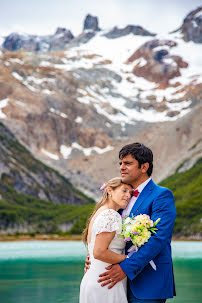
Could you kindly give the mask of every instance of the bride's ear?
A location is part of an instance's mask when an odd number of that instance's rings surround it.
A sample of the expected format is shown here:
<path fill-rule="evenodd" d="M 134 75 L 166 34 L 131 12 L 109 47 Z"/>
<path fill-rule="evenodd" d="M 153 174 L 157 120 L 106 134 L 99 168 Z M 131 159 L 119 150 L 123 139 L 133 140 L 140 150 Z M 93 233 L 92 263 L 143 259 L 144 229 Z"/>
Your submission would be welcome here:
<path fill-rule="evenodd" d="M 110 187 L 109 186 L 107 190 L 108 196 L 110 196 L 111 198 L 112 194 L 112 188 Z"/>

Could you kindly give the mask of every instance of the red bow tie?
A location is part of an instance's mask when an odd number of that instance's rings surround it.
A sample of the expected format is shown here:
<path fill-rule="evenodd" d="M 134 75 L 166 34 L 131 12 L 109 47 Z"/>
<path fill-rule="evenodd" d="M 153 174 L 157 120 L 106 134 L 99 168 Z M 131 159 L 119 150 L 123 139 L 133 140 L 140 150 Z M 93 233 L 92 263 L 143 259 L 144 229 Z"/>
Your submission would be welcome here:
<path fill-rule="evenodd" d="M 133 190 L 132 195 L 133 196 L 138 197 L 139 193 L 140 192 L 136 189 L 137 190 Z"/>

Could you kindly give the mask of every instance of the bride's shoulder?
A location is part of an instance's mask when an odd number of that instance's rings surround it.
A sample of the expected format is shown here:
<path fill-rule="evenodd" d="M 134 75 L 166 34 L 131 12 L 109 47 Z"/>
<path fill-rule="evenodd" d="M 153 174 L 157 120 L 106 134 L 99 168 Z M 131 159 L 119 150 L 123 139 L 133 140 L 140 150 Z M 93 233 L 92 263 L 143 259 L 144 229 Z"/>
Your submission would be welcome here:
<path fill-rule="evenodd" d="M 112 209 L 104 209 L 99 213 L 95 219 L 94 223 L 95 223 L 96 234 L 103 232 L 106 232 L 119 231 L 121 227 L 121 217 L 119 213 Z"/>
<path fill-rule="evenodd" d="M 120 219 L 121 217 L 119 213 L 113 209 L 103 209 L 105 210 L 101 210 L 98 215 L 98 216 L 102 216 L 107 217 L 105 216 L 114 217 Z"/>
<path fill-rule="evenodd" d="M 107 223 L 108 222 L 118 222 L 120 223 L 122 219 L 121 218 L 120 214 L 116 211 L 112 209 L 105 209 L 101 211 L 100 211 L 98 215 L 96 216 L 96 220 L 94 221 L 101 222 L 103 221 Z"/>

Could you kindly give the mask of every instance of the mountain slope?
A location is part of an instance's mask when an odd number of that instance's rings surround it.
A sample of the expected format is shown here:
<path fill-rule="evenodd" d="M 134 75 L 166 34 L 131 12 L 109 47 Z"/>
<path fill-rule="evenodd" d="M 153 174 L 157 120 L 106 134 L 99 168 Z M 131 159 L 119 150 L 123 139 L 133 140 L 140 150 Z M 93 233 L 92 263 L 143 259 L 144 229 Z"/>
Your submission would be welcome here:
<path fill-rule="evenodd" d="M 95 204 L 91 204 L 83 206 L 59 205 L 53 205 L 53 203 L 47 202 L 15 192 L 15 195 L 11 196 L 14 191 L 10 189 L 6 197 L 9 202 L 0 201 L 0 233 L 18 234 L 20 233 L 31 234 L 40 233 L 75 234 L 81 234 L 85 226 L 87 218 L 90 216 Z M 175 197 L 176 202 L 177 216 L 174 229 L 174 236 L 177 238 L 181 238 L 188 237 L 194 239 L 202 239 L 201 229 L 202 231 L 202 191 L 201 187 L 202 177 L 202 158 L 200 158 L 193 167 L 185 172 L 179 173 L 178 172 L 161 182 L 160 185 L 171 189 Z"/>
<path fill-rule="evenodd" d="M 33 234 L 38 233 L 77 234 L 81 233 L 94 206 L 91 200 L 76 191 L 75 189 L 71 188 L 71 184 L 59 176 L 59 174 L 32 158 L 31 154 L 24 149 L 14 138 L 12 134 L 0 123 L 1 130 L 0 161 L 1 174 L 0 191 L 0 234 Z M 202 199 L 202 192 L 201 188 L 202 176 L 201 172 L 202 168 L 202 158 L 200 158 L 193 167 L 183 172 L 181 172 L 188 159 L 179 165 L 175 174 L 161 182 L 160 185 L 170 188 L 173 192 L 176 200 L 177 216 L 174 232 L 175 237 L 201 237 Z M 76 194 L 76 198 L 80 198 L 80 203 L 90 203 L 85 205 L 55 204 L 51 201 L 43 200 L 36 197 L 35 193 L 31 192 L 32 196 L 20 192 L 20 189 L 29 188 L 25 181 L 31 180 L 30 177 L 37 173 L 38 178 L 45 180 L 49 183 L 48 177 L 55 178 L 59 178 L 62 186 L 62 182 L 72 190 L 71 195 Z M 55 192 L 55 196 L 59 199 L 62 193 Z M 26 171 L 26 179 L 23 179 L 21 174 Z M 19 189 L 19 180 L 21 176 L 20 182 L 23 186 Z M 32 188 L 36 187 L 33 181 Z M 15 166 L 15 175 L 14 172 L 14 164 Z M 13 156 L 13 148 L 15 152 Z M 21 171 L 17 170 L 21 167 Z"/>
<path fill-rule="evenodd" d="M 175 224 L 174 232 L 176 236 L 194 236 L 200 238 L 202 237 L 202 186 L 201 188 L 202 180 L 202 158 L 200 158 L 192 168 L 185 172 L 180 173 L 176 173 L 163 181 L 159 184 L 161 185 L 170 189 L 171 189 L 175 197 L 176 201 L 177 216 Z"/>
<path fill-rule="evenodd" d="M 123 29 L 115 28 L 111 31 L 100 29 L 97 18 L 88 17 L 88 21 L 81 35 L 74 38 L 58 51 L 26 51 L 22 49 L 14 52 L 3 49 L 0 53 L 0 118 L 4 123 L 27 148 L 39 159 L 58 170 L 82 190 L 97 198 L 97 189 L 102 180 L 118 173 L 115 167 L 117 151 L 121 145 L 136 140 L 143 142 L 150 145 L 159 161 L 156 166 L 154 176 L 158 182 L 174 172 L 179 163 L 196 150 L 189 150 L 195 143 L 200 149 L 200 142 L 199 130 L 194 123 L 201 124 L 197 112 L 202 97 L 201 54 L 201 44 L 192 37 L 201 31 L 201 9 L 188 16 L 186 23 L 186 32 L 191 25 L 191 37 L 188 43 L 180 31 L 163 36 L 153 34 L 139 26 L 127 26 Z M 65 29 L 59 29 L 57 38 L 64 42 L 66 33 Z M 164 165 L 168 159 L 169 165 Z"/>
<path fill-rule="evenodd" d="M 1 187 L 0 192 L 2 199 L 0 199 L 0 234 L 33 234 L 37 233 L 42 234 L 46 233 L 57 234 L 72 233 L 76 234 L 80 233 L 86 221 L 86 219 L 92 211 L 94 204 L 78 205 L 77 206 L 64 204 L 54 204 L 50 201 L 46 201 L 27 195 L 18 193 L 11 187 L 7 187 L 5 192 Z"/>
<path fill-rule="evenodd" d="M 74 188 L 70 182 L 56 171 L 50 168 L 34 158 L 30 152 L 18 142 L 11 132 L 0 122 L 0 234 L 37 233 L 62 233 L 71 230 L 76 231 L 79 224 L 84 221 L 94 205 L 93 200 L 84 195 L 83 193 Z"/>
<path fill-rule="evenodd" d="M 9 193 L 11 188 L 18 193 L 26 194 L 41 199 L 51 201 L 55 203 L 78 204 L 85 204 L 93 201 L 74 188 L 71 183 L 57 172 L 43 164 L 34 158 L 28 150 L 20 144 L 9 130 L 0 122 L 0 189 L 2 198 L 6 199 L 8 191 Z"/>
<path fill-rule="evenodd" d="M 67 166 L 69 168 L 67 171 L 71 170 L 71 177 L 73 184 L 77 184 L 81 188 L 85 188 L 89 185 L 81 182 L 85 179 L 84 177 L 80 180 L 79 176 L 84 175 L 90 180 L 94 188 L 99 188 L 99 185 L 111 178 L 120 174 L 119 172 L 118 155 L 120 149 L 125 145 L 134 142 L 141 142 L 148 146 L 152 149 L 154 156 L 154 165 L 153 178 L 155 182 L 159 182 L 175 172 L 177 167 L 184 163 L 179 170 L 182 171 L 188 169 L 193 166 L 196 161 L 202 156 L 202 138 L 201 134 L 202 126 L 202 122 L 201 118 L 202 114 L 202 106 L 200 105 L 183 117 L 175 121 L 169 122 L 156 123 L 142 131 L 136 133 L 136 129 L 134 129 L 134 135 L 129 138 L 121 139 L 117 140 L 112 151 L 109 151 L 103 154 L 80 157 L 68 161 Z M 99 191 L 98 190 L 94 195 L 99 196 Z"/>
<path fill-rule="evenodd" d="M 154 61 L 152 56 L 159 56 L 159 52 L 165 47 L 167 42 L 158 40 L 156 46 L 147 57 L 142 49 L 148 50 L 154 41 L 144 42 L 151 38 L 138 36 L 126 37 L 110 40 L 104 37 L 97 36 L 82 48 L 71 49 L 65 53 L 38 54 L 22 52 L 16 53 L 3 52 L 0 61 L 0 118 L 4 119 L 4 123 L 8 126 L 23 143 L 30 147 L 33 152 L 56 160 L 61 159 L 70 159 L 76 155 L 104 152 L 106 148 L 110 148 L 119 137 L 123 138 L 131 136 L 135 130 L 143 129 L 150 123 L 165 121 L 174 121 L 192 110 L 201 101 L 201 81 L 198 62 L 200 46 L 194 45 L 185 46 L 186 42 L 179 41 L 179 53 L 174 45 L 167 56 L 163 56 L 162 62 Z M 181 60 L 178 55 L 183 52 L 185 48 L 187 52 L 186 57 Z M 134 54 L 136 54 L 134 62 L 125 63 Z M 176 64 L 175 59 L 180 65 L 173 69 L 169 66 Z M 182 62 L 187 62 L 189 67 L 181 67 Z M 163 88 L 163 84 L 170 82 L 169 86 Z M 103 53 L 105 49 L 110 50 L 107 55 Z M 164 70 L 172 72 L 167 75 Z M 158 67 L 160 71 L 154 72 Z M 164 81 L 158 83 L 159 79 Z M 119 52 L 114 51 L 119 48 Z"/>

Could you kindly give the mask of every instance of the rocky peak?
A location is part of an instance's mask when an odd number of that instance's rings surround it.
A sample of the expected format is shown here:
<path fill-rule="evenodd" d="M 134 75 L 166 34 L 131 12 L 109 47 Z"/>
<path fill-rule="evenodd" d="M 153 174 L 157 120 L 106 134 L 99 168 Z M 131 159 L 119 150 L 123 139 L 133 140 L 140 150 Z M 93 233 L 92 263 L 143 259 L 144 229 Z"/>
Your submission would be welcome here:
<path fill-rule="evenodd" d="M 3 42 L 3 47 L 11 51 L 16 51 L 22 48 L 24 48 L 29 51 L 33 51 L 37 49 L 37 45 L 36 36 L 30 35 L 21 35 L 17 33 L 12 33 L 6 37 L 4 43 Z"/>
<path fill-rule="evenodd" d="M 70 30 L 69 30 L 65 28 L 58 27 L 54 35 L 50 36 L 50 40 L 49 45 L 50 45 L 49 47 L 50 51 L 64 50 L 65 46 L 70 43 L 70 42 L 74 37 Z"/>
<path fill-rule="evenodd" d="M 59 27 L 56 29 L 55 35 L 63 34 L 69 31 L 65 28 Z"/>
<path fill-rule="evenodd" d="M 100 29 L 98 25 L 98 18 L 95 16 L 91 16 L 93 15 L 88 14 L 85 19 L 84 21 L 84 25 L 83 29 L 86 30 L 90 30 L 99 31 Z"/>
<path fill-rule="evenodd" d="M 160 88 L 165 88 L 169 86 L 169 80 L 173 78 L 181 75 L 180 70 L 182 68 L 187 68 L 188 64 L 184 61 L 183 61 L 181 57 L 176 55 L 170 55 L 169 50 L 177 45 L 177 43 L 171 40 L 160 40 L 157 39 L 146 42 L 140 48 L 136 50 L 132 56 L 128 59 L 126 63 L 129 64 L 133 63 L 133 73 L 139 77 L 143 77 L 148 80 L 158 83 Z"/>
<path fill-rule="evenodd" d="M 104 36 L 111 39 L 118 38 L 124 36 L 125 36 L 131 33 L 135 35 L 150 36 L 155 36 L 156 34 L 150 32 L 144 29 L 143 27 L 134 25 L 127 25 L 126 27 L 121 29 L 115 26 L 112 30 L 105 34 Z"/>
<path fill-rule="evenodd" d="M 180 30 L 183 35 L 184 40 L 188 42 L 188 41 L 192 41 L 196 43 L 202 43 L 202 6 L 201 6 L 196 9 L 188 14 L 184 20 L 183 24 L 182 25 L 179 30 Z"/>
<path fill-rule="evenodd" d="M 16 51 L 23 48 L 24 49 L 28 51 L 50 51 L 63 50 L 68 43 L 74 38 L 70 30 L 63 28 L 58 28 L 55 34 L 51 35 L 43 36 L 21 34 L 21 35 L 17 33 L 12 33 L 6 37 L 4 42 L 3 45 L 4 48 L 11 51 Z"/>
<path fill-rule="evenodd" d="M 65 28 L 58 27 L 55 33 L 52 37 L 53 39 L 54 37 L 58 39 L 59 38 L 65 42 L 67 43 L 71 41 L 69 40 L 72 40 L 74 37 L 70 30 L 69 30 Z"/>

